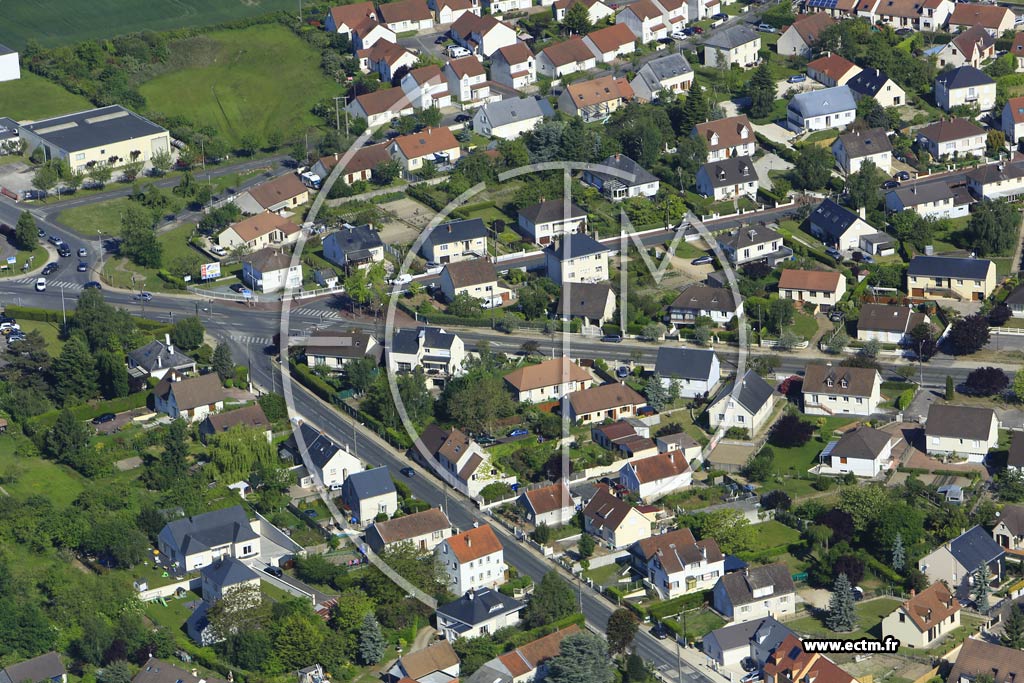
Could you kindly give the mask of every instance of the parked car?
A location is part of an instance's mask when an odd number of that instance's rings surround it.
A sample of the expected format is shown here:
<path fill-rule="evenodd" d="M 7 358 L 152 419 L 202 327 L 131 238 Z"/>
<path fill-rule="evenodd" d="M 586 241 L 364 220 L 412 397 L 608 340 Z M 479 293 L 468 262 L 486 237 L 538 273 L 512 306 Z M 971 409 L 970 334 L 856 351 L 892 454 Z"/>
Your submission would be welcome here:
<path fill-rule="evenodd" d="M 47 276 L 55 272 L 59 269 L 59 264 L 55 262 L 51 262 L 46 265 L 41 272 L 42 276 Z"/>
<path fill-rule="evenodd" d="M 464 123 L 471 120 L 473 118 L 467 114 L 460 114 L 455 117 L 454 121 L 457 123 Z"/>
<path fill-rule="evenodd" d="M 908 171 L 899 171 L 892 177 L 896 180 L 901 181 L 906 181 L 910 180 L 910 175 Z"/>
<path fill-rule="evenodd" d="M 461 46 L 453 45 L 448 47 L 446 51 L 448 56 L 451 58 L 459 58 L 468 56 L 471 54 L 469 50 Z"/>
<path fill-rule="evenodd" d="M 55 246 L 59 246 L 59 245 L 63 244 L 63 240 L 59 236 L 55 235 L 51 235 L 48 237 L 48 241 Z"/>
<path fill-rule="evenodd" d="M 682 33 L 686 36 L 690 36 L 694 35 L 695 31 L 696 30 L 692 27 L 687 27 L 683 29 L 682 28 Z"/>
<path fill-rule="evenodd" d="M 691 261 L 691 265 L 701 265 L 713 263 L 714 259 L 713 255 L 703 255 Z"/>
<path fill-rule="evenodd" d="M 509 432 L 508 437 L 513 438 L 526 436 L 529 434 L 529 430 L 522 428 L 518 428 Z"/>
<path fill-rule="evenodd" d="M 882 184 L 881 188 L 887 190 L 894 189 L 900 187 L 900 183 L 895 180 L 887 180 Z"/>
<path fill-rule="evenodd" d="M 60 257 L 70 257 L 72 252 L 70 248 L 66 244 L 62 243 L 61 245 L 57 247 L 57 252 Z"/>
<path fill-rule="evenodd" d="M 616 369 L 616 376 L 621 379 L 621 378 L 625 378 L 629 376 L 630 370 L 628 366 L 622 365 Z"/>
<path fill-rule="evenodd" d="M 656 622 L 652 627 L 650 633 L 652 636 L 659 640 L 663 640 L 667 638 L 669 634 L 667 627 L 661 622 Z"/>
<path fill-rule="evenodd" d="M 670 45 L 674 43 L 674 39 L 671 37 L 662 37 L 664 38 L 659 38 L 657 41 L 658 43 L 666 45 Z"/>
<path fill-rule="evenodd" d="M 837 323 L 842 321 L 845 317 L 844 313 L 840 310 L 836 309 L 832 309 L 828 315 L 829 320 Z"/>
<path fill-rule="evenodd" d="M 151 293 L 147 292 L 141 292 L 132 296 L 133 300 L 143 302 L 150 302 L 153 297 Z"/>
<path fill-rule="evenodd" d="M 41 200 L 46 198 L 47 194 L 45 191 L 39 190 L 30 190 L 32 189 L 24 191 L 23 196 L 23 200 Z"/>
<path fill-rule="evenodd" d="M 102 287 L 100 283 L 96 281 L 88 281 L 83 286 L 84 289 L 93 289 L 102 290 Z"/>
<path fill-rule="evenodd" d="M 769 24 L 764 23 L 760 23 L 756 29 L 761 32 L 772 33 L 776 33 L 776 28 Z"/>
<path fill-rule="evenodd" d="M 605 335 L 601 337 L 600 341 L 610 343 L 620 343 L 623 341 L 623 337 L 620 335 Z"/>
<path fill-rule="evenodd" d="M 41 277 L 36 280 L 35 287 L 36 291 L 42 292 L 46 290 L 46 277 Z"/>
<path fill-rule="evenodd" d="M 316 518 L 318 515 L 317 511 L 313 509 L 307 509 L 302 513 L 306 516 L 312 519 L 312 518 Z"/>
<path fill-rule="evenodd" d="M 447 41 L 447 37 L 444 35 L 440 35 L 435 39 L 434 44 L 440 45 L 445 43 Z"/>
<path fill-rule="evenodd" d="M 39 238 L 45 238 L 46 234 L 44 230 L 40 229 L 38 229 L 37 233 Z"/>
<path fill-rule="evenodd" d="M 806 75 L 802 74 L 795 74 L 787 78 L 787 83 L 795 84 L 805 82 L 807 79 Z"/>
<path fill-rule="evenodd" d="M 832 247 L 827 247 L 825 250 L 826 254 L 837 260 L 842 260 L 842 254 L 836 249 Z"/>
<path fill-rule="evenodd" d="M 895 34 L 899 36 L 905 36 L 909 35 L 913 33 L 913 29 L 909 28 L 900 28 L 895 31 Z"/>
<path fill-rule="evenodd" d="M 749 657 L 745 657 L 740 664 L 742 669 L 746 672 L 758 671 L 758 664 L 753 658 Z"/>
<path fill-rule="evenodd" d="M 416 473 L 414 469 L 410 467 L 401 468 L 400 473 L 404 476 L 408 478 L 414 477 Z"/>
<path fill-rule="evenodd" d="M 717 21 L 726 21 L 729 17 L 729 15 L 722 13 L 717 13 L 711 17 L 712 20 Z"/>
<path fill-rule="evenodd" d="M 757 679 L 761 678 L 761 674 L 757 670 L 746 673 L 740 680 L 740 683 L 751 683 Z"/>
<path fill-rule="evenodd" d="M 283 576 L 283 571 L 278 567 L 270 565 L 264 568 L 264 572 L 272 576 L 279 578 Z"/>
<path fill-rule="evenodd" d="M 105 413 L 96 417 L 92 420 L 92 424 L 97 425 L 107 423 L 112 421 L 116 419 L 116 415 L 113 413 Z"/>
<path fill-rule="evenodd" d="M 693 26 L 693 32 L 698 35 L 702 35 L 704 33 L 704 29 L 703 28 L 699 26 L 695 26 L 694 28 Z"/>

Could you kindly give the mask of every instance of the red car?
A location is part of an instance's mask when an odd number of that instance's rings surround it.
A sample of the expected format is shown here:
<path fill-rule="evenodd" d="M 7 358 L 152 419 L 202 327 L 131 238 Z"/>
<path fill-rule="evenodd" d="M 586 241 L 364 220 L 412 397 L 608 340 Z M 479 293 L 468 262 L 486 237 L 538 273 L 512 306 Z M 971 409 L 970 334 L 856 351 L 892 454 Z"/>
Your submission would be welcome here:
<path fill-rule="evenodd" d="M 694 33 L 700 35 L 704 33 L 704 29 L 698 26 L 697 27 L 693 27 Z"/>

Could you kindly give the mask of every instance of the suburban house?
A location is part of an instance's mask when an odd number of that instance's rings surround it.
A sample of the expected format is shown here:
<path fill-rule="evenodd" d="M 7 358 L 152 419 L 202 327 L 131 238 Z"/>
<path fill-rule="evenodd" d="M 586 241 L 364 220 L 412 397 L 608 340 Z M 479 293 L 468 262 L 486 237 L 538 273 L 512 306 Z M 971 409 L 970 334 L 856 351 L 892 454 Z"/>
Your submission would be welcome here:
<path fill-rule="evenodd" d="M 67 683 L 67 672 L 60 655 L 56 652 L 51 651 L 20 662 L 14 663 L 0 669 L 0 683 L 21 683 L 28 681 L 35 683 Z"/>
<path fill-rule="evenodd" d="M 374 92 L 356 96 L 346 107 L 349 113 L 354 117 L 366 120 L 369 128 L 374 129 L 391 122 L 395 118 L 405 117 L 414 115 L 415 111 L 412 101 L 400 87 L 392 87 L 378 90 Z"/>
<path fill-rule="evenodd" d="M 356 54 L 365 65 L 366 71 L 378 74 L 383 82 L 390 83 L 399 70 L 403 68 L 407 70 L 413 68 L 417 61 L 417 57 L 410 51 L 388 40 L 378 40 L 369 48 L 360 51 Z"/>
<path fill-rule="evenodd" d="M 466 294 L 481 301 L 485 308 L 497 307 L 509 302 L 513 296 L 513 291 L 499 284 L 497 272 L 494 265 L 488 259 L 477 259 L 445 264 L 440 276 L 440 289 L 449 303 L 461 294 Z"/>
<path fill-rule="evenodd" d="M 792 634 L 787 636 L 773 653 L 768 658 L 763 667 L 763 683 L 796 683 L 800 681 L 818 681 L 822 683 L 858 683 L 856 679 L 828 658 L 817 652 L 807 652 L 799 638 Z"/>
<path fill-rule="evenodd" d="M 744 659 L 749 657 L 760 666 L 764 665 L 770 657 L 787 637 L 794 635 L 792 631 L 772 617 L 765 617 L 761 619 L 733 624 L 717 629 L 704 636 L 702 649 L 705 655 L 720 667 L 739 665 Z"/>
<path fill-rule="evenodd" d="M 384 260 L 384 246 L 379 233 L 370 223 L 357 226 L 346 223 L 340 229 L 330 233 L 322 239 L 323 256 L 325 260 L 346 270 L 353 267 L 364 268 Z"/>
<path fill-rule="evenodd" d="M 457 595 L 482 588 L 496 588 L 505 582 L 506 567 L 501 543 L 490 525 L 484 524 L 464 532 L 453 535 L 441 541 L 435 548 L 435 554 L 449 578 L 449 590 Z"/>
<path fill-rule="evenodd" d="M 687 398 L 708 396 L 718 384 L 721 376 L 720 362 L 714 351 L 710 349 L 659 346 L 654 372 L 661 378 L 663 386 L 668 388 L 675 384 L 679 396 Z"/>
<path fill-rule="evenodd" d="M 853 94 L 855 100 L 859 101 L 864 98 L 873 99 L 884 107 L 893 107 L 903 105 L 906 101 L 906 94 L 903 89 L 883 72 L 877 69 L 863 69 L 846 83 Z"/>
<path fill-rule="evenodd" d="M 428 109 L 433 107 L 440 108 L 451 105 L 452 100 L 447 81 L 439 66 L 432 64 L 411 70 L 403 76 L 400 82 L 401 89 L 405 93 L 416 110 Z"/>
<path fill-rule="evenodd" d="M 585 424 L 604 421 L 606 419 L 616 420 L 625 417 L 635 416 L 638 410 L 646 404 L 646 399 L 627 385 L 616 383 L 603 385 L 589 388 L 570 393 L 566 399 L 569 409 L 570 419 L 577 424 Z"/>
<path fill-rule="evenodd" d="M 584 42 L 599 63 L 609 63 L 622 56 L 628 55 L 634 52 L 636 48 L 636 37 L 626 24 L 614 24 L 593 31 L 584 37 Z"/>
<path fill-rule="evenodd" d="M 809 58 L 813 55 L 813 49 L 816 45 L 822 31 L 836 23 L 828 14 L 822 13 L 800 14 L 789 27 L 784 27 L 778 40 L 777 46 L 778 54 L 785 56 L 797 56 Z"/>
<path fill-rule="evenodd" d="M 550 45 L 542 50 L 536 57 L 536 70 L 539 75 L 554 79 L 558 79 L 566 75 L 595 68 L 597 60 L 582 38 L 578 36 L 573 36 L 566 40 Z"/>
<path fill-rule="evenodd" d="M 722 388 L 707 409 L 710 427 L 715 430 L 723 427 L 727 429 L 733 427 L 746 429 L 752 437 L 765 426 L 766 421 L 773 412 L 775 403 L 779 396 L 775 389 L 751 369 L 744 374 L 737 391 L 734 380 Z"/>
<path fill-rule="evenodd" d="M 737 316 L 742 314 L 743 308 L 742 300 L 737 301 L 731 289 L 714 287 L 701 283 L 691 283 L 683 288 L 678 296 L 668 308 L 668 323 L 677 328 L 686 325 L 694 325 L 699 317 L 710 318 L 716 326 L 724 326 Z"/>
<path fill-rule="evenodd" d="M 925 297 L 955 298 L 971 301 L 982 301 L 994 291 L 996 284 L 996 265 L 990 260 L 960 257 L 925 256 L 919 255 L 911 259 L 907 269 L 908 291 L 912 297 Z"/>
<path fill-rule="evenodd" d="M 645 583 L 654 588 L 662 599 L 671 599 L 694 591 L 711 589 L 724 573 L 724 556 L 715 539 L 704 539 L 698 542 L 688 528 L 682 528 L 637 541 L 629 547 L 630 561 L 633 566 L 645 579 Z"/>
<path fill-rule="evenodd" d="M 918 18 L 919 28 L 920 31 L 940 31 L 946 24 L 955 7 L 954 3 L 950 0 L 924 0 L 921 6 L 921 12 Z"/>
<path fill-rule="evenodd" d="M 449 91 L 454 98 L 465 106 L 477 106 L 489 101 L 492 97 L 486 72 L 480 60 L 473 55 L 451 60 L 445 64 L 443 72 L 448 84 Z"/>
<path fill-rule="evenodd" d="M 189 378 L 181 378 L 170 372 L 157 384 L 153 391 L 155 411 L 169 415 L 173 419 L 181 418 L 193 423 L 203 419 L 209 414 L 223 409 L 226 393 L 217 374 L 213 373 Z"/>
<path fill-rule="evenodd" d="M 820 456 L 821 463 L 827 466 L 829 473 L 844 474 L 852 472 L 856 476 L 872 478 L 891 469 L 893 465 L 892 450 L 894 444 L 892 438 L 888 433 L 865 426 L 861 426 L 845 433 L 838 441 L 830 442 Z"/>
<path fill-rule="evenodd" d="M 258 214 L 265 211 L 274 212 L 280 212 L 293 209 L 309 201 L 309 189 L 303 183 L 296 173 L 287 173 L 282 175 L 240 193 L 235 197 L 234 201 L 244 214 Z"/>
<path fill-rule="evenodd" d="M 634 92 L 635 99 L 642 102 L 650 102 L 655 101 L 660 97 L 660 93 L 664 91 L 676 94 L 687 92 L 690 88 L 694 79 L 694 72 L 688 61 L 682 53 L 674 53 L 648 61 L 637 72 L 630 84 Z"/>
<path fill-rule="evenodd" d="M 995 37 L 982 26 L 973 26 L 957 35 L 936 54 L 936 64 L 939 69 L 949 66 L 956 68 L 962 66 L 970 66 L 976 68 L 980 68 L 983 62 L 995 56 Z"/>
<path fill-rule="evenodd" d="M 261 554 L 261 537 L 240 505 L 173 520 L 166 524 L 158 535 L 157 547 L 161 554 L 182 572 L 188 572 L 202 568 L 225 556 L 241 559 L 254 558 Z"/>
<path fill-rule="evenodd" d="M 838 54 L 828 54 L 811 62 L 807 65 L 807 73 L 810 78 L 830 88 L 844 85 L 855 75 L 860 71 L 860 67 L 858 67 Z"/>
<path fill-rule="evenodd" d="M 768 565 L 747 568 L 742 571 L 725 574 L 714 584 L 712 601 L 714 609 L 731 622 L 745 622 L 769 616 L 774 617 L 790 614 L 795 611 L 795 586 L 787 565 L 782 562 Z"/>
<path fill-rule="evenodd" d="M 508 140 L 513 140 L 532 130 L 548 116 L 553 116 L 554 112 L 546 100 L 533 97 L 521 97 L 501 100 L 484 104 L 477 109 L 473 117 L 473 130 L 481 135 Z"/>
<path fill-rule="evenodd" d="M 846 292 L 846 279 L 841 273 L 834 271 L 816 271 L 788 269 L 782 271 L 778 287 L 780 298 L 817 306 L 824 310 L 828 310 L 838 305 Z"/>
<path fill-rule="evenodd" d="M 1005 567 L 1005 550 L 979 525 L 967 530 L 957 537 L 941 545 L 919 561 L 918 567 L 928 578 L 931 583 L 942 582 L 946 584 L 959 600 L 970 600 L 970 594 L 975 572 L 983 565 L 987 566 L 989 574 L 995 584 L 1002 581 Z"/>
<path fill-rule="evenodd" d="M 558 110 L 569 115 L 581 117 L 585 123 L 607 119 L 613 113 L 633 98 L 633 91 L 627 79 L 609 75 L 590 80 L 567 84 L 558 99 Z"/>
<path fill-rule="evenodd" d="M 880 128 L 874 128 L 841 134 L 833 143 L 831 147 L 833 154 L 840 169 L 847 174 L 857 173 L 865 162 L 870 161 L 886 175 L 892 172 L 892 147 L 886 131 Z"/>
<path fill-rule="evenodd" d="M 391 157 L 387 152 L 387 143 L 380 143 L 362 147 L 355 151 L 345 164 L 338 179 L 349 185 L 362 181 L 368 181 L 372 179 L 373 170 L 382 163 L 390 161 Z M 320 179 L 326 179 L 337 164 L 340 159 L 338 153 L 322 157 L 313 165 L 310 171 Z"/>
<path fill-rule="evenodd" d="M 429 161 L 439 166 L 445 166 L 455 163 L 461 156 L 460 145 L 448 128 L 441 127 L 423 130 L 412 134 L 395 138 L 389 147 L 389 152 L 393 158 L 399 162 L 407 173 L 412 174 L 423 166 L 425 162 Z"/>
<path fill-rule="evenodd" d="M 580 319 L 583 326 L 594 326 L 599 327 L 612 318 L 617 305 L 614 293 L 608 283 L 575 283 L 569 288 L 562 288 L 556 310 L 556 316 L 562 320 Z"/>
<path fill-rule="evenodd" d="M 911 597 L 900 605 L 897 609 L 882 620 L 882 635 L 897 638 L 902 646 L 926 649 L 932 647 L 938 639 L 959 627 L 961 606 L 959 602 L 946 585 L 940 582 L 936 582 L 918 594 L 911 590 Z"/>
<path fill-rule="evenodd" d="M 1003 302 L 1010 307 L 1013 317 L 1018 318 L 1024 317 L 1024 284 L 1014 289 Z"/>
<path fill-rule="evenodd" d="M 428 0 L 428 7 L 434 11 L 434 18 L 436 23 L 443 24 L 452 24 L 461 17 L 464 13 L 470 13 L 479 15 L 480 9 L 478 0 Z"/>
<path fill-rule="evenodd" d="M 262 431 L 268 443 L 272 442 L 273 435 L 271 423 L 258 403 L 253 404 L 224 413 L 210 414 L 199 425 L 200 438 L 204 444 L 213 436 L 226 433 L 233 428 L 239 426 Z"/>
<path fill-rule="evenodd" d="M 582 283 L 607 281 L 610 273 L 608 264 L 610 249 L 586 234 L 577 233 L 567 235 L 544 249 L 545 261 L 545 271 L 548 277 L 557 283 L 561 282 Z"/>
<path fill-rule="evenodd" d="M 520 612 L 525 607 L 523 603 L 489 588 L 484 588 L 477 591 L 471 591 L 454 601 L 438 607 L 436 611 L 437 629 L 446 640 L 453 641 L 459 638 L 472 638 L 487 635 L 506 627 L 516 626 L 520 621 Z"/>
<path fill-rule="evenodd" d="M 267 293 L 275 291 L 301 289 L 303 278 L 301 261 L 294 259 L 292 253 L 271 247 L 267 247 L 242 257 L 242 280 L 255 291 Z"/>
<path fill-rule="evenodd" d="M 409 543 L 422 552 L 431 552 L 444 540 L 452 535 L 452 526 L 442 508 L 438 507 L 380 522 L 375 522 L 368 527 L 365 534 L 367 544 L 377 553 L 402 543 Z"/>
<path fill-rule="evenodd" d="M 385 40 L 396 44 L 398 39 L 396 32 L 378 21 L 376 15 L 365 18 L 352 29 L 351 36 L 351 44 L 357 55 L 362 50 L 370 48 L 378 42 Z"/>
<path fill-rule="evenodd" d="M 519 232 L 536 244 L 545 245 L 569 235 L 587 231 L 587 213 L 570 200 L 556 199 L 558 200 L 545 200 L 523 208 L 519 211 L 517 224 Z"/>
<path fill-rule="evenodd" d="M 462 372 L 463 362 L 466 356 L 464 344 L 460 337 L 437 327 L 423 326 L 414 329 L 406 328 L 395 330 L 390 350 L 386 355 L 388 372 L 410 372 L 422 366 L 428 383 L 435 386 L 443 386 L 447 379 Z"/>
<path fill-rule="evenodd" d="M 132 683 L 176 683 L 180 681 L 184 683 L 229 683 L 225 680 L 216 678 L 208 678 L 199 674 L 198 670 L 193 668 L 191 672 L 177 667 L 154 657 L 150 657 L 142 668 L 131 680 Z"/>
<path fill-rule="evenodd" d="M 619 471 L 619 478 L 621 485 L 647 503 L 651 503 L 665 496 L 692 485 L 693 473 L 685 456 L 681 451 L 675 450 L 639 458 L 631 458 Z"/>
<path fill-rule="evenodd" d="M 397 0 L 393 2 L 378 4 L 378 11 L 384 25 L 397 34 L 412 31 L 423 31 L 432 30 L 434 23 L 433 15 L 425 0 Z"/>
<path fill-rule="evenodd" d="M 990 111 L 995 107 L 996 93 L 996 82 L 986 74 L 978 69 L 971 66 L 963 66 L 940 74 L 935 80 L 935 95 L 936 103 L 942 110 L 949 112 L 955 107 L 963 105 L 975 105 L 979 107 L 982 113 Z"/>
<path fill-rule="evenodd" d="M 144 380 L 149 377 L 161 380 L 168 372 L 173 371 L 178 375 L 187 374 L 194 374 L 197 370 L 196 360 L 178 351 L 171 342 L 170 334 L 166 332 L 164 341 L 155 340 L 128 353 L 127 358 L 129 377 L 138 380 Z"/>
<path fill-rule="evenodd" d="M 351 451 L 348 447 L 339 445 L 324 433 L 302 421 L 296 431 L 298 435 L 293 434 L 283 443 L 280 450 L 283 455 L 290 456 L 292 462 L 298 464 L 307 462 L 307 458 L 302 457 L 303 448 L 313 469 L 309 473 L 315 476 L 313 482 L 332 490 L 340 489 L 345 479 L 350 475 L 364 470 L 364 465 Z"/>
<path fill-rule="evenodd" d="M 703 47 L 704 65 L 710 68 L 728 68 L 734 65 L 744 68 L 756 66 L 760 60 L 759 52 L 761 48 L 761 35 L 744 23 L 738 23 L 710 34 L 704 41 Z"/>
<path fill-rule="evenodd" d="M 564 480 L 560 480 L 556 483 L 524 491 L 517 500 L 517 504 L 524 510 L 527 521 L 535 526 L 543 524 L 552 527 L 563 525 L 571 521 L 577 512 L 576 503 Z"/>
<path fill-rule="evenodd" d="M 979 200 L 986 199 L 1004 199 L 1013 201 L 1024 195 L 1024 164 L 1000 162 L 977 167 L 967 173 L 967 187 L 972 196 Z"/>
<path fill-rule="evenodd" d="M 371 1 L 354 3 L 350 5 L 343 5 L 331 7 L 325 18 L 325 29 L 329 32 L 343 34 L 351 39 L 353 30 L 360 24 L 368 18 L 377 19 L 375 6 Z"/>
<path fill-rule="evenodd" d="M 842 251 L 857 249 L 862 237 L 876 233 L 876 229 L 867 223 L 863 217 L 838 204 L 831 199 L 825 199 L 814 210 L 810 215 L 809 228 L 811 233 L 826 244 Z"/>
<path fill-rule="evenodd" d="M 1015 13 L 1004 7 L 983 5 L 972 3 L 956 3 L 948 21 L 948 30 L 952 33 L 978 26 L 983 28 L 995 37 L 1001 36 L 1004 32 L 1013 29 L 1015 20 Z"/>
<path fill-rule="evenodd" d="M 595 25 L 607 17 L 614 15 L 614 10 L 606 4 L 600 0 L 557 0 L 551 5 L 555 22 L 562 22 L 568 9 L 578 3 L 588 10 L 588 17 L 592 25 Z"/>
<path fill-rule="evenodd" d="M 524 11 L 528 9 L 532 6 L 530 0 L 486 0 L 491 14 L 500 14 L 510 12 Z"/>
<path fill-rule="evenodd" d="M 950 182 L 933 182 L 897 188 L 886 193 L 885 201 L 887 210 L 893 212 L 910 210 L 925 218 L 956 218 L 968 215 L 971 198 L 965 187 L 953 187 Z"/>
<path fill-rule="evenodd" d="M 750 225 L 733 231 L 717 237 L 718 244 L 731 264 L 738 266 L 748 263 L 757 262 L 764 262 L 773 267 L 783 261 L 790 259 L 793 255 L 792 250 L 784 245 L 782 235 L 772 228 L 767 226 Z"/>
<path fill-rule="evenodd" d="M 790 129 L 797 133 L 831 129 L 843 129 L 856 119 L 856 101 L 848 85 L 844 85 L 796 94 L 790 101 L 787 108 L 787 123 Z"/>
<path fill-rule="evenodd" d="M 591 437 L 594 443 L 607 450 L 621 452 L 625 458 L 643 457 L 673 450 L 687 450 L 684 454 L 689 458 L 698 456 L 700 451 L 699 445 L 695 455 L 689 447 L 690 443 L 666 444 L 666 448 L 661 449 L 655 441 L 650 438 L 650 430 L 648 426 L 638 420 L 627 418 L 613 423 L 596 425 L 591 428 Z"/>
<path fill-rule="evenodd" d="M 433 424 L 426 428 L 419 438 L 423 448 L 434 461 L 427 461 L 444 480 L 467 496 L 476 497 L 485 486 L 491 483 L 506 483 L 513 486 L 516 482 L 516 476 L 505 476 L 491 465 L 490 454 L 459 429 L 447 431 Z"/>
<path fill-rule="evenodd" d="M 809 415 L 827 415 L 847 414 L 868 416 L 877 412 L 881 399 L 881 377 L 877 370 L 870 368 L 847 367 L 821 363 L 809 363 L 805 370 L 803 385 L 804 412 Z"/>
<path fill-rule="evenodd" d="M 536 65 L 535 58 L 529 47 L 523 42 L 516 42 L 511 45 L 500 48 L 491 55 L 491 79 L 497 83 L 518 90 L 534 83 L 536 79 Z"/>
<path fill-rule="evenodd" d="M 653 0 L 638 0 L 617 12 L 615 23 L 628 26 L 641 43 L 646 44 L 667 37 L 669 32 L 669 22 L 664 19 L 662 9 L 657 6 Z"/>
<path fill-rule="evenodd" d="M 995 683 L 1012 683 L 1018 675 L 1024 675 L 1024 652 L 974 637 L 966 639 L 961 646 L 955 662 L 946 679 L 951 683 L 967 683 L 980 677 L 990 675 Z"/>
<path fill-rule="evenodd" d="M 884 304 L 863 303 L 861 307 L 859 318 L 857 322 L 857 333 L 856 338 L 860 341 L 868 341 L 872 340 L 888 344 L 901 344 L 907 339 L 909 332 L 919 325 L 928 322 L 927 316 L 907 306 Z"/>
<path fill-rule="evenodd" d="M 26 146 L 25 155 L 31 155 L 41 147 L 46 160 L 62 160 L 67 162 L 72 171 L 85 171 L 95 166 L 119 166 L 132 162 L 150 162 L 154 155 L 171 152 L 170 135 L 166 129 L 119 105 L 111 105 L 24 124 L 19 127 L 19 137 Z"/>
<path fill-rule="evenodd" d="M 563 356 L 542 361 L 538 364 L 522 366 L 510 372 L 503 377 L 516 402 L 541 403 L 560 399 L 570 393 L 589 388 L 593 384 L 593 379 L 589 372 L 567 357 Z"/>
<path fill-rule="evenodd" d="M 1024 506 L 1008 504 L 1004 506 L 997 516 L 997 521 L 992 532 L 993 539 L 1003 548 L 1009 550 L 1020 550 L 1024 545 Z M 1022 442 L 1017 436 L 1024 433 L 1015 431 L 1012 442 Z M 1016 469 L 1020 469 L 1020 463 L 1013 465 Z M 1020 450 L 1019 443 L 1016 450 Z M 1014 446 L 1011 445 L 1011 452 Z"/>
<path fill-rule="evenodd" d="M 297 239 L 301 230 L 300 226 L 274 213 L 264 212 L 244 219 L 231 225 L 223 230 L 217 237 L 217 243 L 222 249 L 231 250 L 243 246 L 251 252 L 271 246 L 292 243 Z"/>
<path fill-rule="evenodd" d="M 714 162 L 709 162 L 701 166 L 696 175 L 696 188 L 699 194 L 719 201 L 738 198 L 744 196 L 755 199 L 760 181 L 751 157 L 742 156 L 729 158 Z"/>
<path fill-rule="evenodd" d="M 438 640 L 421 649 L 410 652 L 400 657 L 388 670 L 385 679 L 388 683 L 407 681 L 422 681 L 428 683 L 446 683 L 453 680 L 458 680 L 460 673 L 460 660 L 452 645 L 450 640 Z"/>
<path fill-rule="evenodd" d="M 1009 98 L 1002 111 L 1000 131 L 1002 130 L 1008 143 L 1015 148 L 1019 145 L 1024 137 L 1024 96 L 1020 97 Z M 1021 57 L 1024 58 L 1024 52 Z"/>
<path fill-rule="evenodd" d="M 434 227 L 421 245 L 420 253 L 431 264 L 444 264 L 484 257 L 487 253 L 487 229 L 480 218 L 443 223 Z"/>
<path fill-rule="evenodd" d="M 649 519 L 627 502 L 611 494 L 606 486 L 599 485 L 597 491 L 583 510 L 585 530 L 611 548 L 624 548 L 651 536 L 651 523 Z"/>
<path fill-rule="evenodd" d="M 212 604 L 222 599 L 234 589 L 247 586 L 259 589 L 260 579 L 258 574 L 241 561 L 229 555 L 218 559 L 200 570 L 201 580 L 201 594 L 205 602 Z"/>
<path fill-rule="evenodd" d="M 584 170 L 582 177 L 582 182 L 595 188 L 611 201 L 621 201 L 628 198 L 657 196 L 660 186 L 659 179 L 629 157 L 620 153 L 604 158 L 597 167 Z M 604 166 L 609 170 L 602 170 Z"/>
<path fill-rule="evenodd" d="M 373 469 L 351 472 L 344 479 L 341 491 L 341 497 L 346 509 L 350 512 L 352 523 L 365 526 L 374 521 L 380 514 L 389 519 L 398 509 L 397 493 L 388 468 L 382 466 Z"/>
<path fill-rule="evenodd" d="M 953 455 L 966 458 L 968 462 L 983 463 L 990 450 L 997 447 L 999 422 L 994 411 L 989 408 L 934 404 L 929 406 L 927 419 L 925 423 L 926 448 L 928 456 Z"/>
<path fill-rule="evenodd" d="M 471 52 L 471 54 L 486 57 L 491 57 L 501 49 L 518 45 L 519 43 L 515 29 L 489 14 L 479 16 L 471 12 L 466 12 L 453 23 L 449 32 L 454 41 Z"/>
<path fill-rule="evenodd" d="M 470 677 L 466 679 L 466 683 L 527 683 L 545 680 L 548 670 L 547 663 L 560 653 L 561 643 L 566 637 L 580 632 L 579 626 L 572 624 L 566 627 L 520 646 L 485 663 Z"/>
<path fill-rule="evenodd" d="M 715 162 L 734 157 L 752 157 L 756 151 L 756 141 L 753 128 L 745 114 L 697 124 L 691 134 L 704 140 L 708 151 L 707 162 Z"/>

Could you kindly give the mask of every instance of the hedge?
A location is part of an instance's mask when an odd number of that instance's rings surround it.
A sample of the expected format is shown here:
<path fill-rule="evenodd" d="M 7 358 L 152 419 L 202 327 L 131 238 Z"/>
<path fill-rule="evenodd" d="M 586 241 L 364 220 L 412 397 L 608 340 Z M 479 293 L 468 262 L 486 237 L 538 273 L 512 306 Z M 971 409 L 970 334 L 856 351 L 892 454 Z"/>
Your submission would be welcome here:
<path fill-rule="evenodd" d="M 19 319 L 46 322 L 63 323 L 63 315 L 61 311 L 11 305 L 7 305 L 4 310 L 5 315 Z"/>
<path fill-rule="evenodd" d="M 647 609 L 650 616 L 656 618 L 660 621 L 670 616 L 673 616 L 683 611 L 700 607 L 711 601 L 712 595 L 712 590 L 701 591 L 681 596 L 664 601 Z"/>
<path fill-rule="evenodd" d="M 102 401 L 98 401 L 69 408 L 72 414 L 78 419 L 83 421 L 92 419 L 106 413 L 119 413 L 147 406 L 149 391 L 140 391 L 125 397 Z M 57 410 L 52 410 L 32 418 L 29 422 L 35 430 L 47 429 L 55 423 L 61 411 Z"/>
<path fill-rule="evenodd" d="M 320 378 L 316 376 L 308 366 L 289 360 L 289 367 L 293 376 L 304 386 L 320 398 L 330 403 L 334 403 L 338 392 L 330 385 Z"/>

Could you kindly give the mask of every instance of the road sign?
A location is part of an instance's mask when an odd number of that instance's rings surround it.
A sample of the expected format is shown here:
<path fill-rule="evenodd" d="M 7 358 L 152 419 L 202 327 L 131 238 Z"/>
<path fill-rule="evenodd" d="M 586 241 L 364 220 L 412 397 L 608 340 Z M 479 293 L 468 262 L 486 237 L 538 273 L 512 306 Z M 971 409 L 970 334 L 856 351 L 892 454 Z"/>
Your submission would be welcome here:
<path fill-rule="evenodd" d="M 201 279 L 205 280 L 217 278 L 221 277 L 221 265 L 218 261 L 213 263 L 203 264 L 201 267 Z"/>
<path fill-rule="evenodd" d="M 253 294 L 251 290 L 244 288 L 241 291 L 242 296 L 247 299 L 251 298 Z"/>
<path fill-rule="evenodd" d="M 17 261 L 16 257 L 12 256 L 8 257 L 7 258 L 7 263 L 10 265 L 14 265 Z"/>

